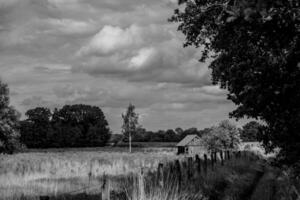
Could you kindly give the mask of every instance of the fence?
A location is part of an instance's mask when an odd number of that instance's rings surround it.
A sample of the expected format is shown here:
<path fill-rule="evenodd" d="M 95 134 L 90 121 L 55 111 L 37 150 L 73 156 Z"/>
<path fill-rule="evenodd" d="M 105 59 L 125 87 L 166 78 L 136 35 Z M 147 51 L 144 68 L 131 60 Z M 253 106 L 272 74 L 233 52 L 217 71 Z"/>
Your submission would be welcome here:
<path fill-rule="evenodd" d="M 179 194 L 184 188 L 186 183 L 206 176 L 210 173 L 214 173 L 218 166 L 224 166 L 227 162 L 236 160 L 241 158 L 246 159 L 253 160 L 258 159 L 258 156 L 254 154 L 249 152 L 243 152 L 221 151 L 217 152 L 213 152 L 209 155 L 205 154 L 202 156 L 196 155 L 193 157 L 187 157 L 175 160 L 175 161 L 167 163 L 159 163 L 156 172 L 147 172 L 143 167 L 138 174 L 134 179 L 136 182 L 134 186 L 136 190 L 137 199 L 142 200 L 146 200 L 146 194 L 149 194 L 153 188 L 161 190 L 167 187 L 169 188 L 176 189 Z M 111 185 L 109 177 L 103 174 L 102 181 L 101 190 L 101 194 L 102 200 L 111 200 Z M 46 200 L 50 199 L 46 197 L 41 197 L 40 199 Z"/>

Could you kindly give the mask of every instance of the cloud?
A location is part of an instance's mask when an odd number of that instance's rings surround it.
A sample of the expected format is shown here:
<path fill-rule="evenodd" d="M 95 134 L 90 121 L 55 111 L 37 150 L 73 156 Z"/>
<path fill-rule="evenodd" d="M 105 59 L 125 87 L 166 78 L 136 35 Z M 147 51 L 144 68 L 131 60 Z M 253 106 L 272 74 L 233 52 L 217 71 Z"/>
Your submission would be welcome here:
<path fill-rule="evenodd" d="M 142 125 L 149 129 L 173 128 L 177 126 L 187 127 L 192 126 L 207 126 L 220 119 L 226 117 L 228 112 L 234 108 L 226 98 L 226 92 L 211 84 L 211 72 L 208 68 L 209 62 L 203 63 L 197 62 L 201 55 L 200 49 L 182 47 L 184 36 L 176 30 L 176 24 L 171 24 L 167 22 L 177 4 L 175 0 L 35 0 L 0 0 L 0 63 L 1 75 L 11 88 L 11 103 L 24 113 L 28 109 L 38 106 L 59 107 L 65 104 L 71 104 L 80 103 L 100 106 L 104 111 L 113 130 L 120 130 L 121 116 L 129 102 L 133 103 L 143 117 Z"/>
<path fill-rule="evenodd" d="M 132 27 L 124 30 L 118 27 L 109 26 L 107 25 L 98 33 L 93 37 L 87 46 L 81 49 L 79 54 L 85 54 L 83 55 L 89 54 L 106 55 L 110 53 L 114 52 L 118 50 L 121 50 L 132 45 L 136 45 L 139 41 L 139 30 L 135 27 L 137 26 L 132 26 Z"/>
<path fill-rule="evenodd" d="M 34 23 L 40 28 L 40 31 L 42 31 L 47 34 L 58 34 L 70 36 L 71 35 L 78 35 L 89 34 L 94 32 L 98 29 L 97 28 L 94 21 L 93 20 L 85 21 L 76 20 L 65 18 L 58 19 L 56 18 L 46 18 L 48 19 L 38 20 Z"/>
<path fill-rule="evenodd" d="M 25 98 L 21 103 L 21 105 L 29 107 L 39 107 L 44 106 L 44 107 L 52 103 L 49 101 L 44 100 L 41 96 L 31 96 L 33 97 Z"/>
<path fill-rule="evenodd" d="M 146 26 L 144 27 L 133 24 L 126 28 L 122 29 L 121 27 L 116 26 L 106 25 L 96 34 L 91 38 L 88 44 L 84 46 L 79 50 L 78 54 L 82 56 L 90 55 L 101 56 L 105 56 L 111 54 L 117 53 L 121 51 L 126 51 L 138 48 L 144 45 L 163 41 L 163 40 L 168 38 L 169 34 L 164 26 L 152 25 Z"/>
<path fill-rule="evenodd" d="M 192 48 L 183 49 L 182 44 L 182 37 L 174 31 L 172 26 L 153 24 L 149 26 L 130 25 L 132 26 L 123 29 L 120 27 L 104 26 L 97 34 L 92 37 L 88 44 L 82 47 L 78 52 L 81 62 L 80 61 L 73 65 L 73 71 L 86 73 L 96 77 L 104 75 L 135 82 L 157 82 L 161 83 L 165 82 L 176 83 L 195 86 L 202 86 L 210 83 L 210 71 L 208 68 L 208 63 L 202 64 L 196 60 L 200 57 L 199 50 Z"/>
<path fill-rule="evenodd" d="M 59 98 L 67 98 L 75 96 L 76 92 L 76 90 L 72 87 L 73 86 L 69 84 L 67 85 L 61 86 L 57 86 L 53 88 L 54 94 Z"/>

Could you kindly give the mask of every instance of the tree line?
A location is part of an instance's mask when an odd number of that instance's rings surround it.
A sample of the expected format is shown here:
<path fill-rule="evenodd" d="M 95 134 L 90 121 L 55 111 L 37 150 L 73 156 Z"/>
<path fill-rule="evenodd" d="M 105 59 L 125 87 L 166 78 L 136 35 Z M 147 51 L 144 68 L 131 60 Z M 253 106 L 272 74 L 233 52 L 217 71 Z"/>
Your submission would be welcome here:
<path fill-rule="evenodd" d="M 185 129 L 178 127 L 174 129 L 161 130 L 155 131 L 149 131 L 142 127 L 138 127 L 136 130 L 132 132 L 132 142 L 179 142 L 188 135 L 197 135 L 201 137 L 209 134 L 215 131 L 215 126 L 209 128 L 199 129 L 194 127 Z M 238 136 L 242 142 L 257 142 L 263 125 L 255 121 L 250 121 L 240 128 L 231 123 L 228 123 L 232 126 L 237 130 Z M 123 140 L 121 141 L 128 142 L 127 136 L 119 134 L 114 136 L 114 138 L 119 138 L 114 140 L 114 142 Z"/>
<path fill-rule="evenodd" d="M 28 110 L 25 114 L 28 118 L 20 122 L 20 141 L 29 148 L 42 148 L 75 147 L 89 147 L 104 146 L 110 138 L 111 133 L 106 119 L 101 109 L 96 106 L 79 104 L 77 105 L 66 105 L 59 109 L 55 109 L 52 113 L 49 108 L 39 107 Z"/>
<path fill-rule="evenodd" d="M 239 128 L 234 124 L 227 120 L 222 121 L 218 126 L 215 126 L 201 130 L 199 130 L 195 127 L 186 129 L 185 130 L 179 127 L 174 130 L 173 129 L 153 131 L 149 131 L 144 128 L 138 123 L 139 115 L 135 110 L 135 106 L 130 103 L 125 113 L 126 114 L 122 114 L 123 121 L 122 132 L 124 134 L 115 135 L 111 142 L 116 143 L 121 141 L 129 143 L 129 149 L 131 142 L 179 142 L 188 135 L 197 135 L 201 137 L 208 142 L 212 137 L 217 138 L 215 139 L 224 143 L 225 139 L 233 141 L 235 137 L 240 141 L 249 142 L 258 141 L 263 129 L 262 125 L 256 121 L 252 121 L 246 124 L 241 128 Z M 232 139 L 228 139 L 229 136 Z"/>

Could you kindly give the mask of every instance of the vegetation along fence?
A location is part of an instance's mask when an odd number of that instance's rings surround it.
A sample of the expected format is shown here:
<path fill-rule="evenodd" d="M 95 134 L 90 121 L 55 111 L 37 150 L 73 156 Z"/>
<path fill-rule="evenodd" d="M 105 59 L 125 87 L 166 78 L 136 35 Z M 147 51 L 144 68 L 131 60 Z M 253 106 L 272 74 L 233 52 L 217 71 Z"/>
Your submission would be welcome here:
<path fill-rule="evenodd" d="M 208 199 L 204 197 L 210 196 L 210 199 L 220 199 L 227 195 L 232 199 L 251 199 L 249 196 L 256 192 L 255 187 L 264 175 L 265 171 L 265 166 L 259 156 L 251 152 L 241 151 L 237 152 L 227 151 L 222 151 L 218 152 L 214 152 L 209 155 L 205 154 L 201 156 L 197 155 L 193 157 L 186 157 L 175 160 L 171 162 L 163 163 L 159 163 L 156 171 L 149 171 L 143 167 L 138 174 L 132 174 L 123 188 L 125 192 L 122 199 L 140 200 L 157 199 L 175 200 L 182 199 Z M 103 174 L 101 189 L 101 200 L 108 200 L 115 199 L 115 192 L 111 186 L 110 178 Z M 299 200 L 299 195 L 297 190 L 293 186 L 292 195 L 294 200 Z M 235 188 L 232 191 L 227 188 Z"/>

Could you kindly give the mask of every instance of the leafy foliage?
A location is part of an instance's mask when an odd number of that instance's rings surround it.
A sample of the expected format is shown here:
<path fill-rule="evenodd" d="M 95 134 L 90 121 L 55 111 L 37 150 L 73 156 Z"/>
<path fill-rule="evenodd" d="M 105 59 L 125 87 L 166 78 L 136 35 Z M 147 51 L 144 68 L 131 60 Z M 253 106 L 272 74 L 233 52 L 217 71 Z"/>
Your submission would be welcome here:
<path fill-rule="evenodd" d="M 212 127 L 209 133 L 205 134 L 202 138 L 203 140 L 203 144 L 206 145 L 207 149 L 210 151 L 214 151 L 227 150 L 229 149 L 234 150 L 238 149 L 238 146 L 240 142 L 240 137 L 239 132 L 236 126 L 228 121 L 229 120 L 224 120 L 217 126 L 216 127 Z"/>
<path fill-rule="evenodd" d="M 257 122 L 255 121 L 251 121 L 244 125 L 242 130 L 241 130 L 240 134 L 242 141 L 247 142 L 251 142 L 258 141 L 259 135 L 261 135 L 261 134 L 263 130 L 263 126 Z"/>
<path fill-rule="evenodd" d="M 66 105 L 59 110 L 55 109 L 53 113 L 47 108 L 38 107 L 27 111 L 26 113 L 27 119 L 21 122 L 21 140 L 30 148 L 38 148 L 61 147 L 85 147 L 104 146 L 109 139 L 111 134 L 109 129 L 108 124 L 102 111 L 99 107 L 79 104 L 77 105 Z"/>
<path fill-rule="evenodd" d="M 35 147 L 49 147 L 47 146 L 52 144 L 48 144 L 49 140 L 49 135 L 48 135 L 50 127 L 50 122 L 51 112 L 48 108 L 38 107 L 37 108 L 28 110 L 25 114 L 27 116 L 27 120 L 21 122 L 21 139 L 24 144 L 26 144 L 26 146 L 30 148 Z"/>
<path fill-rule="evenodd" d="M 13 107 L 9 106 L 9 91 L 8 86 L 0 81 L 0 153 L 12 153 L 22 147 L 19 141 L 19 137 L 20 137 L 18 129 L 18 123 L 20 116 L 20 115 Z"/>
<path fill-rule="evenodd" d="M 151 131 L 144 129 L 146 128 L 138 127 L 135 132 L 132 136 L 132 141 L 135 142 L 177 142 L 181 141 L 184 137 L 188 135 L 195 134 L 200 136 L 204 135 L 210 131 L 209 127 L 202 130 L 198 130 L 197 128 L 190 128 L 183 130 L 184 129 L 178 127 L 175 130 L 171 129 L 165 130 Z"/>
<path fill-rule="evenodd" d="M 242 1 L 226 0 L 180 0 L 181 9 L 176 9 L 170 21 L 179 23 L 178 30 L 187 36 L 184 46 L 191 45 L 204 48 L 200 61 L 204 61 L 209 58 L 213 60 L 210 65 L 212 72 L 212 82 L 229 90 L 228 99 L 233 101 L 239 107 L 229 114 L 237 119 L 246 116 L 262 120 L 266 123 L 265 130 L 260 137 L 268 151 L 277 147 L 281 148 L 279 158 L 288 165 L 299 161 L 300 155 L 300 63 L 300 2 L 293 0 L 258 0 L 254 1 L 246 0 Z"/>
<path fill-rule="evenodd" d="M 136 134 L 138 126 L 138 115 L 135 111 L 135 107 L 134 105 L 130 103 L 127 109 L 125 114 L 122 114 L 123 123 L 122 127 L 122 131 L 124 135 L 124 139 L 128 141 L 128 139 L 130 140 L 132 136 L 132 134 Z"/>

